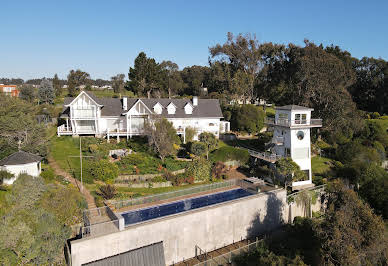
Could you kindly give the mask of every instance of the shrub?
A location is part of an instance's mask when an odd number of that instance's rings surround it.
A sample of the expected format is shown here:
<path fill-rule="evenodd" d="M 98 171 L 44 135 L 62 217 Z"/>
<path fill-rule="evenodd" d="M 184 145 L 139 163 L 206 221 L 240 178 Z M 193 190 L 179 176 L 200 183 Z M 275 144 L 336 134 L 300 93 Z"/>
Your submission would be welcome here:
<path fill-rule="evenodd" d="M 202 181 L 209 180 L 211 176 L 211 164 L 209 161 L 202 158 L 201 158 L 194 160 L 188 167 L 186 171 L 186 175 L 190 177 L 194 177 L 195 180 Z"/>
<path fill-rule="evenodd" d="M 235 160 L 235 161 L 239 161 L 241 165 L 246 165 L 249 161 L 250 156 L 248 151 L 244 149 L 240 149 L 229 146 L 225 146 L 216 150 L 211 153 L 209 158 L 214 162 L 218 162 L 219 161 L 223 162 Z"/>
<path fill-rule="evenodd" d="M 117 192 L 115 187 L 113 185 L 107 184 L 109 185 L 104 185 L 100 187 L 99 188 L 99 193 L 97 193 L 103 197 L 103 198 L 107 200 L 111 199 L 115 196 Z"/>
<path fill-rule="evenodd" d="M 86 164 L 84 176 L 86 177 L 85 183 L 87 179 L 89 182 L 91 178 L 92 182 L 94 180 L 99 180 L 103 181 L 114 180 L 118 175 L 118 167 L 117 165 L 112 163 L 107 160 L 100 160 L 98 161 L 91 161 Z"/>
<path fill-rule="evenodd" d="M 371 115 L 371 118 L 374 119 L 378 119 L 380 116 L 381 115 L 377 112 L 373 112 Z"/>
<path fill-rule="evenodd" d="M 189 146 L 190 153 L 195 154 L 193 155 L 199 156 L 203 155 L 206 151 L 207 149 L 207 145 L 205 143 L 201 142 L 191 142 Z"/>
<path fill-rule="evenodd" d="M 196 128 L 188 127 L 185 130 L 185 139 L 186 143 L 191 142 L 193 141 L 194 137 L 197 133 L 198 132 L 194 129 Z"/>
<path fill-rule="evenodd" d="M 47 181 L 52 181 L 54 180 L 56 176 L 53 170 L 49 168 L 47 168 L 42 171 L 40 175 Z"/>
<path fill-rule="evenodd" d="M 4 179 L 9 179 L 14 177 L 14 175 L 13 174 L 8 172 L 4 170 L 0 170 L 0 186 L 4 181 Z"/>
<path fill-rule="evenodd" d="M 217 179 L 223 178 L 228 169 L 226 165 L 222 162 L 219 161 L 213 166 L 212 171 L 212 176 Z"/>
<path fill-rule="evenodd" d="M 162 182 L 166 182 L 166 179 L 164 177 L 160 176 L 157 176 L 153 178 L 152 179 L 151 181 L 155 183 Z"/>
<path fill-rule="evenodd" d="M 89 152 L 92 153 L 96 153 L 98 150 L 98 145 L 96 144 L 90 144 L 89 147 Z"/>
<path fill-rule="evenodd" d="M 184 181 L 186 183 L 190 184 L 194 184 L 194 180 L 195 181 L 193 176 L 187 176 Z"/>

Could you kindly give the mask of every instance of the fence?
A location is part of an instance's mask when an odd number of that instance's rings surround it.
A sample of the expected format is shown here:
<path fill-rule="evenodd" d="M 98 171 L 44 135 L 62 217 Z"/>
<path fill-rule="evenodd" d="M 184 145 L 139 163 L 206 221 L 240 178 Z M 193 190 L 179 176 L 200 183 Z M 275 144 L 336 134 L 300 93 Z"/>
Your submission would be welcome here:
<path fill-rule="evenodd" d="M 159 201 L 178 197 L 197 193 L 214 190 L 215 189 L 231 187 L 237 185 L 237 180 L 233 179 L 227 181 L 214 183 L 206 185 L 202 185 L 176 191 L 158 194 L 150 196 L 145 197 L 141 197 L 117 202 L 108 202 L 113 205 L 115 209 L 125 208 L 124 207 L 137 205 L 155 202 Z"/>
<path fill-rule="evenodd" d="M 83 216 L 84 221 L 84 225 L 81 230 L 82 237 L 93 236 L 114 232 L 119 230 L 119 222 L 118 218 L 114 213 L 107 205 L 103 207 L 97 208 L 84 211 Z"/>
<path fill-rule="evenodd" d="M 256 241 L 252 243 L 246 245 L 242 247 L 236 249 L 224 254 L 215 257 L 211 257 L 203 250 L 196 246 L 196 254 L 199 250 L 199 255 L 198 253 L 196 257 L 199 259 L 201 258 L 205 258 L 205 261 L 204 261 L 194 265 L 197 266 L 211 266 L 228 265 L 232 264 L 233 259 L 243 253 L 245 253 L 256 250 L 259 245 L 259 243 L 263 241 L 262 239 L 258 240 L 257 238 Z M 209 257 L 211 258 L 207 259 Z"/>

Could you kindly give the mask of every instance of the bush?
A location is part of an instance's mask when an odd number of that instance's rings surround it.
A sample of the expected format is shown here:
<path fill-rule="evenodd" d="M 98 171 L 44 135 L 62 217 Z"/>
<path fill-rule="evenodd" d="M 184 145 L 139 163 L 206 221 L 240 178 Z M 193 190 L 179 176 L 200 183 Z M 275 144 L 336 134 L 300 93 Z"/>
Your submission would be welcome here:
<path fill-rule="evenodd" d="M 374 112 L 369 116 L 373 119 L 378 119 L 380 116 L 381 115 L 377 112 Z"/>
<path fill-rule="evenodd" d="M 97 161 L 91 161 L 86 164 L 84 175 L 86 177 L 84 181 L 89 182 L 95 180 L 100 180 L 105 182 L 114 180 L 118 175 L 118 167 L 117 165 L 112 163 L 107 160 L 101 160 Z"/>
<path fill-rule="evenodd" d="M 200 156 L 206 153 L 207 147 L 205 143 L 201 142 L 191 142 L 189 145 L 189 149 L 190 153 L 196 155 L 196 156 Z"/>
<path fill-rule="evenodd" d="M 4 179 L 10 179 L 14 177 L 14 175 L 13 174 L 8 172 L 4 170 L 0 170 L 0 186 L 4 181 Z"/>
<path fill-rule="evenodd" d="M 230 161 L 238 161 L 242 165 L 246 165 L 249 161 L 250 156 L 248 151 L 244 149 L 240 149 L 229 146 L 224 146 L 214 151 L 210 154 L 209 159 L 214 162 L 218 162 L 219 161 L 223 162 Z"/>
<path fill-rule="evenodd" d="M 212 172 L 212 176 L 217 179 L 224 178 L 222 179 L 226 179 L 224 177 L 226 173 L 228 170 L 227 166 L 222 162 L 218 161 L 213 167 Z"/>
<path fill-rule="evenodd" d="M 200 181 L 210 180 L 211 176 L 211 163 L 203 158 L 199 158 L 199 159 L 194 160 L 188 167 L 186 171 L 186 175 L 190 177 L 194 177 L 195 180 Z"/>
<path fill-rule="evenodd" d="M 99 193 L 97 193 L 103 197 L 103 198 L 107 200 L 111 199 L 115 196 L 117 192 L 115 187 L 113 185 L 107 184 L 109 185 L 106 185 L 99 187 Z"/>
<path fill-rule="evenodd" d="M 54 180 L 56 176 L 53 170 L 49 168 L 47 168 L 42 171 L 40 175 L 47 181 L 52 181 Z"/>
<path fill-rule="evenodd" d="M 191 142 L 193 141 L 194 137 L 197 133 L 198 132 L 194 129 L 196 128 L 188 127 L 185 130 L 185 139 L 186 143 Z"/>

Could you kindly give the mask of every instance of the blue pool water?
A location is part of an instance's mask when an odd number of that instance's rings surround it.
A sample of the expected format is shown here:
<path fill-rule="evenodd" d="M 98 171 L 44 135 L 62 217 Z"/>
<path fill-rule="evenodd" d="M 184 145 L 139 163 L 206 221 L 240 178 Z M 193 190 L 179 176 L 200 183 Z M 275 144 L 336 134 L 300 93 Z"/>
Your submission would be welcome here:
<path fill-rule="evenodd" d="M 121 213 L 125 221 L 125 226 L 149 220 L 156 218 L 170 215 L 211 205 L 244 197 L 248 196 L 252 194 L 243 189 L 235 189 L 227 191 L 194 198 L 190 198 L 185 200 L 154 206 L 147 208 L 132 211 Z"/>

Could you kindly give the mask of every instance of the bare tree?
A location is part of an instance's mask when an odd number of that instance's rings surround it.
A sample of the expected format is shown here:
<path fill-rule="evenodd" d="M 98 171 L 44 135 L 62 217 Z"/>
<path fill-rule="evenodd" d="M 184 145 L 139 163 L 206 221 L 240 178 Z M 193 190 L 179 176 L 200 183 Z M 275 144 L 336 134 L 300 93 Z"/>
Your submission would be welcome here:
<path fill-rule="evenodd" d="M 179 138 L 177 135 L 176 131 L 171 122 L 161 116 L 153 115 L 145 124 L 145 132 L 148 137 L 149 144 L 154 151 L 158 154 L 160 158 L 164 161 L 165 157 L 175 154 L 176 148 L 175 150 L 174 144 L 179 144 Z"/>

